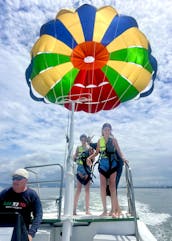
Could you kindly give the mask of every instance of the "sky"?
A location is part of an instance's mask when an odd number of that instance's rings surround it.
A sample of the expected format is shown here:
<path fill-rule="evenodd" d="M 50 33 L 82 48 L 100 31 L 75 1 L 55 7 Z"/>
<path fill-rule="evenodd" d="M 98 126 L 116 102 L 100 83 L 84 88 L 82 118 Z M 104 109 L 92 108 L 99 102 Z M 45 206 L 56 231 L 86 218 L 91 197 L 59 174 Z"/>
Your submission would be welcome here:
<path fill-rule="evenodd" d="M 39 31 L 41 26 L 48 21 L 54 19 L 58 11 L 62 8 L 77 8 L 85 3 L 94 4 L 97 8 L 106 5 L 112 5 L 121 14 L 132 16 L 137 20 L 140 30 L 146 35 L 150 42 L 152 49 L 152 55 L 158 60 L 158 71 L 154 91 L 150 96 L 136 100 L 129 101 L 110 111 L 102 111 L 95 114 L 90 114 L 82 112 L 78 112 L 74 114 L 74 151 L 79 142 L 79 138 L 80 134 L 85 133 L 91 136 L 94 135 L 93 141 L 97 141 L 101 134 L 101 128 L 104 122 L 110 122 L 113 128 L 113 134 L 117 139 L 122 151 L 129 162 L 133 175 L 134 184 L 138 186 L 161 185 L 172 185 L 172 86 L 172 25 L 171 27 L 172 17 L 171 12 L 172 8 L 170 0 L 159 1 L 157 0 L 147 1 L 136 0 L 117 1 L 104 0 L 76 1 L 58 0 L 54 1 L 32 0 L 28 1 L 20 0 L 8 0 L 4 1 L 0 0 L 0 84 L 0 150 L 1 178 L 0 183 L 9 182 L 9 177 L 14 170 L 21 167 L 46 164 L 59 162 L 64 164 L 67 151 L 66 136 L 69 130 L 70 112 L 61 106 L 50 104 L 39 103 L 32 100 L 29 95 L 29 90 L 25 78 L 25 71 L 30 62 L 30 51 L 33 45 L 39 36 Z"/>

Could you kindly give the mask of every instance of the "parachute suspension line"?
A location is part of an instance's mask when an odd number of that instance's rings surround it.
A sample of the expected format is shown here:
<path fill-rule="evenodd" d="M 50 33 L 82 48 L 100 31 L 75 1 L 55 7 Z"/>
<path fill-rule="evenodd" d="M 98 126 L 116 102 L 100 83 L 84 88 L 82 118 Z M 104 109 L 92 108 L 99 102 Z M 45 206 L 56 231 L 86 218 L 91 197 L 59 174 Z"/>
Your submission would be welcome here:
<path fill-rule="evenodd" d="M 56 101 L 55 102 L 56 104 L 57 98 L 57 94 L 56 96 L 55 88 L 53 88 L 53 94 L 55 98 Z"/>
<path fill-rule="evenodd" d="M 103 84 L 100 88 L 99 94 L 96 107 L 96 111 L 97 113 L 98 105 L 98 104 L 100 100 L 102 94 L 103 86 Z M 105 78 L 105 75 L 104 78 L 102 81 L 103 82 Z M 102 109 L 103 109 L 103 108 L 102 107 Z"/>
<path fill-rule="evenodd" d="M 103 84 L 100 88 L 99 94 L 97 102 L 96 111 L 96 113 L 98 108 L 98 104 L 99 102 L 102 94 L 103 88 Z M 103 77 L 102 82 L 104 82 L 106 77 L 105 73 L 104 75 L 104 79 Z M 103 107 L 106 106 L 105 105 L 104 103 Z M 106 103 L 108 101 L 104 102 Z M 103 109 L 102 107 L 102 111 Z"/>
<path fill-rule="evenodd" d="M 74 104 L 73 102 L 74 106 L 74 111 L 78 109 L 79 101 L 76 101 L 75 97 L 73 97 L 74 99 Z M 73 37 L 72 39 L 72 49 L 74 49 L 75 45 L 75 41 Z M 80 92 L 78 96 L 78 97 L 76 95 L 76 99 L 77 98 L 81 98 L 79 97 L 82 93 L 81 94 L 81 89 L 80 87 Z M 70 81 L 70 91 L 72 88 L 72 81 Z M 70 97 L 69 95 L 69 99 L 72 100 L 72 94 Z M 72 50 L 72 53 L 71 58 L 72 58 L 74 53 Z M 71 79 L 72 77 L 73 71 L 72 73 L 71 71 Z M 73 84 L 74 86 L 75 82 L 75 80 Z M 72 105 L 72 103 L 70 104 Z M 72 108 L 72 106 L 70 107 Z M 75 79 L 76 81 L 76 78 Z"/>
<path fill-rule="evenodd" d="M 60 82 L 61 96 L 63 102 L 64 100 L 63 101 L 64 98 L 64 94 L 62 82 L 61 80 Z M 59 54 L 58 56 L 58 60 L 59 60 Z M 58 62 L 59 62 L 60 61 L 58 61 Z"/>
<path fill-rule="evenodd" d="M 68 150 L 70 138 L 69 136 L 70 132 L 69 134 L 70 119 L 70 113 L 68 110 L 67 119 L 66 134 L 65 133 L 66 140 L 65 149 L 64 158 L 63 165 L 66 169 L 66 162 Z"/>
<path fill-rule="evenodd" d="M 103 84 L 100 88 L 99 94 L 97 102 L 96 111 L 97 113 L 98 105 L 98 104 L 100 100 L 102 94 L 103 86 Z M 102 81 L 103 83 L 106 77 L 105 73 L 104 75 L 104 77 Z M 103 108 L 102 109 L 103 111 Z"/>
<path fill-rule="evenodd" d="M 95 61 L 93 61 L 92 69 L 91 74 L 91 85 L 95 84 L 94 83 L 94 74 L 95 74 L 94 70 L 95 66 L 93 65 L 95 65 Z M 93 52 L 94 60 L 97 60 L 95 59 L 96 55 L 96 42 L 94 42 L 94 47 Z M 88 106 L 88 112 L 91 113 L 92 111 L 92 106 L 90 103 Z M 90 92 L 91 98 L 92 100 L 93 92 L 93 88 L 90 88 Z"/>
<path fill-rule="evenodd" d="M 99 101 L 101 96 L 102 91 L 102 87 L 101 87 L 98 98 L 95 110 L 95 112 L 97 112 L 98 106 Z"/>
<path fill-rule="evenodd" d="M 80 104 L 78 103 L 79 101 L 78 102 L 75 102 L 75 104 L 74 104 L 74 110 L 77 110 L 78 109 L 78 104 Z M 75 46 L 75 41 L 74 38 L 72 38 L 72 49 L 74 49 L 74 46 Z M 72 89 L 72 81 L 70 81 L 70 91 Z M 73 57 L 73 55 L 74 54 L 72 50 L 72 55 L 71 55 L 71 59 Z M 72 95 L 71 96 L 69 96 L 69 99 L 72 99 Z M 72 78 L 72 74 L 73 74 L 73 72 L 70 73 L 71 74 L 71 78 Z M 75 80 L 73 85 L 75 85 Z M 78 95 L 78 98 L 79 98 L 79 95 Z M 76 79 L 75 79 L 76 80 Z M 80 88 L 81 89 L 81 88 Z M 75 98 L 75 97 L 74 97 Z M 77 97 L 76 98 L 77 98 Z"/>
<path fill-rule="evenodd" d="M 104 104 L 102 108 L 103 110 L 105 106 L 108 101 L 108 100 L 110 97 L 114 89 L 116 84 L 117 84 L 119 77 L 119 75 L 118 75 L 115 80 L 112 86 L 113 88 L 112 87 L 109 93 L 108 92 L 107 100 Z M 115 102 L 115 103 L 112 108 L 112 109 L 116 106 L 119 101 L 119 100 L 118 98 Z M 106 76 L 107 71 L 107 67 L 106 69 L 105 76 Z M 111 56 L 111 53 L 110 54 Z"/>

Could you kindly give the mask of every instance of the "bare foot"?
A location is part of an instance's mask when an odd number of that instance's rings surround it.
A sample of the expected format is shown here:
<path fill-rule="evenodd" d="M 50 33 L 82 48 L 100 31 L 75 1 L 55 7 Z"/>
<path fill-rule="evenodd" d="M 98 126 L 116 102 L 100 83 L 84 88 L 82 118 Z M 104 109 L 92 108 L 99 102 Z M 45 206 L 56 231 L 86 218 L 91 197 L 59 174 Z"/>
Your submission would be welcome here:
<path fill-rule="evenodd" d="M 117 211 L 116 209 L 116 213 L 115 211 L 116 215 L 118 215 L 119 218 L 121 214 L 122 216 L 122 213 L 120 207 Z"/>
<path fill-rule="evenodd" d="M 107 211 L 105 211 L 99 216 L 107 216 Z"/>
<path fill-rule="evenodd" d="M 116 210 L 114 213 L 113 211 L 111 215 L 112 217 L 113 218 L 118 218 L 122 215 L 121 210 Z"/>
<path fill-rule="evenodd" d="M 117 213 L 113 212 L 112 214 L 112 218 L 118 218 L 118 217 Z"/>
<path fill-rule="evenodd" d="M 88 211 L 86 211 L 86 215 L 93 215 Z"/>
<path fill-rule="evenodd" d="M 76 211 L 73 211 L 73 214 L 74 216 L 77 215 Z"/>
<path fill-rule="evenodd" d="M 112 216 L 113 212 L 113 210 L 111 210 L 108 215 L 111 216 Z"/>

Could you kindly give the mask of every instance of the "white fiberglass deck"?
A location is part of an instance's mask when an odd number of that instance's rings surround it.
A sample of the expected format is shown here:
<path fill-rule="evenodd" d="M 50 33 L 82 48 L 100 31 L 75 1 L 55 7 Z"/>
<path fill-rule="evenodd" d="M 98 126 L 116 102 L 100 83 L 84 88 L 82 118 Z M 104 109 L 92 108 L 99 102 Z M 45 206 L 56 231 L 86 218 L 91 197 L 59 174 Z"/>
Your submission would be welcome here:
<path fill-rule="evenodd" d="M 93 241 L 97 234 L 112 235 L 128 235 L 132 236 L 135 232 L 134 217 L 127 215 L 127 213 L 122 214 L 119 218 L 113 218 L 110 216 L 103 217 L 95 215 L 81 215 L 73 216 L 72 219 L 72 234 L 71 241 Z M 37 237 L 43 235 L 45 238 L 45 234 L 41 234 L 42 230 L 46 228 L 46 230 L 50 232 L 46 234 L 47 238 L 46 241 L 54 241 L 61 240 L 63 228 L 62 229 L 63 224 L 68 217 L 66 217 L 62 216 L 61 220 L 57 219 L 44 219 L 42 223 L 41 228 L 40 234 L 39 236 L 39 232 L 35 238 L 35 241 L 45 241 L 41 237 Z"/>
<path fill-rule="evenodd" d="M 95 215 L 85 215 L 78 213 L 81 215 L 73 216 L 72 219 L 72 232 L 71 241 L 137 241 L 135 234 L 135 219 L 133 216 L 129 215 L 124 211 L 123 214 L 118 218 L 113 218 L 109 216 L 102 217 Z M 61 220 L 57 219 L 44 219 L 41 228 L 35 238 L 35 241 L 61 241 L 62 239 L 63 224 L 68 217 L 62 216 Z M 138 223 L 140 240 L 143 241 L 156 241 L 156 240 L 145 225 L 138 219 L 137 221 Z"/>
<path fill-rule="evenodd" d="M 114 235 L 110 235 L 98 234 L 94 236 L 93 241 L 136 241 L 136 237 L 132 236 L 128 236 Z"/>

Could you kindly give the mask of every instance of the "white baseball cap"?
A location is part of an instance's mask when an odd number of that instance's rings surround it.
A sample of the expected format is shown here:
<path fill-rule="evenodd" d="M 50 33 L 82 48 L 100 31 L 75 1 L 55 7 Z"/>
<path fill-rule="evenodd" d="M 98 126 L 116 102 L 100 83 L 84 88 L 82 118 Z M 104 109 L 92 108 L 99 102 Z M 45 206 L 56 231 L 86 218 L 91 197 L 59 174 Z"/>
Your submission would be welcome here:
<path fill-rule="evenodd" d="M 29 174 L 27 170 L 22 168 L 18 169 L 14 172 L 12 176 L 14 177 L 15 176 L 20 176 L 27 179 L 29 178 Z"/>

